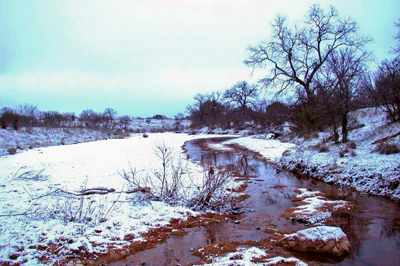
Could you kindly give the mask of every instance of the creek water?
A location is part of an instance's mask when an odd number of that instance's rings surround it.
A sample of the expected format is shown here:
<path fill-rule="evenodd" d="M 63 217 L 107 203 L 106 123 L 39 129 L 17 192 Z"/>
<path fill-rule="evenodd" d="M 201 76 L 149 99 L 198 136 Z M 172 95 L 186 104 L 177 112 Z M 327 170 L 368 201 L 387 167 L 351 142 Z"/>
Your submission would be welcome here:
<path fill-rule="evenodd" d="M 222 166 L 233 165 L 241 170 L 243 174 L 258 176 L 250 179 L 249 186 L 245 192 L 251 196 L 244 204 L 243 212 L 235 217 L 241 223 L 236 223 L 232 220 L 215 224 L 188 229 L 188 235 L 173 237 L 151 249 L 136 253 L 122 260 L 109 264 L 114 266 L 127 265 L 152 265 L 156 266 L 187 265 L 199 261 L 199 258 L 192 255 L 192 250 L 200 246 L 217 243 L 223 241 L 236 241 L 261 240 L 269 236 L 270 229 L 287 232 L 293 232 L 308 227 L 301 223 L 280 217 L 287 209 L 295 206 L 292 199 L 297 194 L 293 191 L 299 188 L 304 188 L 321 191 L 329 199 L 335 200 L 339 199 L 354 202 L 357 211 L 335 213 L 333 225 L 341 227 L 348 237 L 354 251 L 346 257 L 340 259 L 312 254 L 300 253 L 287 253 L 283 255 L 296 257 L 311 265 L 400 265 L 400 205 L 385 198 L 364 195 L 321 182 L 305 179 L 299 179 L 286 172 L 278 173 L 273 165 L 258 161 L 249 153 L 243 152 L 239 154 L 210 151 L 202 149 L 195 140 L 187 143 L 185 148 L 192 161 Z"/>

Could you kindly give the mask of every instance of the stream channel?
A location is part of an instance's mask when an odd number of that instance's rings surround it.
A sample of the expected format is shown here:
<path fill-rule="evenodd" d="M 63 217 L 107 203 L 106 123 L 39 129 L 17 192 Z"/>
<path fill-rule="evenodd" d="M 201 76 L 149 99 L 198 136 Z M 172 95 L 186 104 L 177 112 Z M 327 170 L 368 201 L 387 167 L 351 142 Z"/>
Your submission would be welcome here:
<path fill-rule="evenodd" d="M 292 198 L 297 194 L 293 191 L 299 188 L 304 188 L 321 191 L 330 200 L 347 200 L 355 203 L 356 211 L 335 213 L 333 216 L 334 220 L 326 225 L 340 226 L 347 236 L 353 248 L 353 252 L 340 260 L 303 253 L 284 253 L 277 251 L 270 251 L 286 257 L 294 256 L 311 265 L 400 265 L 400 205 L 385 198 L 364 195 L 321 182 L 307 179 L 299 179 L 287 172 L 278 173 L 273 165 L 256 160 L 251 153 L 226 153 L 204 150 L 194 141 L 187 143 L 185 147 L 191 160 L 201 163 L 205 162 L 220 165 L 235 164 L 248 174 L 256 175 L 258 178 L 251 178 L 249 185 L 245 192 L 251 196 L 246 202 L 243 213 L 236 215 L 236 220 L 240 220 L 239 225 L 232 220 L 215 224 L 187 229 L 188 234 L 184 236 L 176 236 L 168 238 L 166 242 L 159 244 L 155 248 L 139 252 L 128 257 L 123 260 L 109 264 L 114 266 L 127 265 L 165 266 L 174 265 L 187 265 L 199 261 L 198 257 L 192 255 L 192 249 L 197 247 L 224 241 L 246 241 L 251 240 L 258 241 L 270 236 L 268 228 L 286 232 L 294 232 L 311 226 L 280 217 L 289 208 L 295 207 Z"/>

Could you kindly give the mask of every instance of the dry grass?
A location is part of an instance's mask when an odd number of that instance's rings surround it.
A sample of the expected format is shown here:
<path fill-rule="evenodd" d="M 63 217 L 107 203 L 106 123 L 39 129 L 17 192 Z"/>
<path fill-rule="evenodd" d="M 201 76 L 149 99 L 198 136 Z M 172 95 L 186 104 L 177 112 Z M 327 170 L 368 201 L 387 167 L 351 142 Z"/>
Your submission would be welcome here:
<path fill-rule="evenodd" d="M 382 142 L 384 143 L 378 143 L 373 151 L 374 152 L 378 152 L 378 153 L 387 155 L 400 153 L 400 149 L 399 145 L 398 145 L 394 143 Z"/>
<path fill-rule="evenodd" d="M 329 147 L 324 143 L 319 143 L 315 145 L 314 144 L 313 149 L 314 149 L 321 153 L 323 152 L 327 152 L 329 151 Z"/>
<path fill-rule="evenodd" d="M 7 151 L 10 155 L 15 155 L 17 153 L 17 149 L 15 148 L 8 148 Z"/>

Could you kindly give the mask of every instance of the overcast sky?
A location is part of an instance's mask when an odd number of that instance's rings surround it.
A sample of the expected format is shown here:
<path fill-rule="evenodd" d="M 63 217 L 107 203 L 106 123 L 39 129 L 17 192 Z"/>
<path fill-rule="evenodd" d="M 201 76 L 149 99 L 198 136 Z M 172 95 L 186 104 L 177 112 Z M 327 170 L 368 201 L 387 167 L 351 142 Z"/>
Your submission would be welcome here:
<path fill-rule="evenodd" d="M 53 110 L 79 113 L 86 108 L 99 112 L 108 107 L 114 108 L 118 114 L 145 117 L 160 114 L 172 117 L 179 112 L 184 112 L 196 93 L 205 93 L 227 89 L 240 80 L 256 81 L 261 72 L 256 72 L 254 77 L 250 78 L 251 69 L 242 64 L 247 55 L 246 47 L 268 39 L 270 32 L 270 25 L 275 15 L 280 13 L 288 16 L 291 21 L 302 20 L 312 3 L 320 3 L 324 7 L 334 4 L 341 16 L 349 15 L 357 21 L 363 34 L 368 34 L 375 39 L 370 47 L 378 61 L 392 57 L 389 52 L 394 45 L 393 37 L 397 31 L 393 24 L 400 18 L 400 0 L 353 0 L 319 1 L 299 0 L 295 1 L 259 0 L 230 1 L 218 0 L 149 0 L 145 1 L 135 0 L 0 0 L 0 107 L 8 106 L 13 108 L 25 103 L 37 105 L 41 111 Z"/>

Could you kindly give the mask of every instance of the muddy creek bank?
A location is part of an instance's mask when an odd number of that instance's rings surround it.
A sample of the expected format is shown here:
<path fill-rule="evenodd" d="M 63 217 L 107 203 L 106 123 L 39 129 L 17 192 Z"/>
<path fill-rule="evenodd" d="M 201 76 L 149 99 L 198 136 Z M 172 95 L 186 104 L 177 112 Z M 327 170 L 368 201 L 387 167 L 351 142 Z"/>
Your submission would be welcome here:
<path fill-rule="evenodd" d="M 154 248 L 136 253 L 123 260 L 109 264 L 110 265 L 161 265 L 187 265 L 199 261 L 199 257 L 193 256 L 193 251 L 197 247 L 221 242 L 238 241 L 258 241 L 269 237 L 276 231 L 289 233 L 312 226 L 281 217 L 286 210 L 294 207 L 293 197 L 296 196 L 295 190 L 299 188 L 306 188 L 315 191 L 321 191 L 329 200 L 344 200 L 353 202 L 356 208 L 349 212 L 345 211 L 334 213 L 331 220 L 326 222 L 327 225 L 340 226 L 347 235 L 353 247 L 353 252 L 345 258 L 333 258 L 314 254 L 296 253 L 290 253 L 277 250 L 268 251 L 272 254 L 287 256 L 294 256 L 311 265 L 400 265 L 400 205 L 383 198 L 363 195 L 320 182 L 304 179 L 299 179 L 288 173 L 284 172 L 277 173 L 273 165 L 259 161 L 250 153 L 245 152 L 233 153 L 226 153 L 206 150 L 200 141 L 193 141 L 186 144 L 185 148 L 191 159 L 200 163 L 228 167 L 232 165 L 240 169 L 242 174 L 253 177 L 249 178 L 248 187 L 245 192 L 251 196 L 244 204 L 240 214 L 235 215 L 235 218 L 215 224 L 187 229 L 188 235 L 171 237 Z"/>

